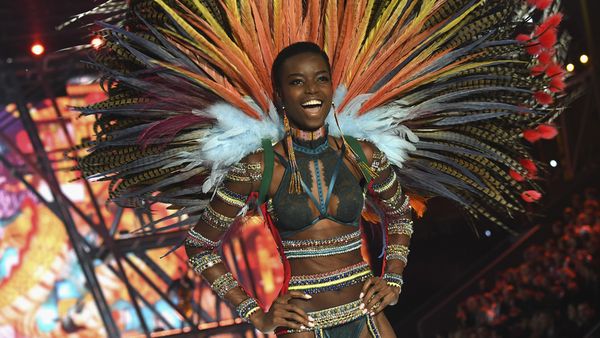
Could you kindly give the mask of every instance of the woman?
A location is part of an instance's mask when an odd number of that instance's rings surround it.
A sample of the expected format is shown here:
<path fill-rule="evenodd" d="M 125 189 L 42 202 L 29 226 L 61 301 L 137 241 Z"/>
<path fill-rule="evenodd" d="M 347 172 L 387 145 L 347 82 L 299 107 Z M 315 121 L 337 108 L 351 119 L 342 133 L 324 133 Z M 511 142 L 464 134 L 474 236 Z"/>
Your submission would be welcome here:
<path fill-rule="evenodd" d="M 266 313 L 237 284 L 213 250 L 250 194 L 259 190 L 265 165 L 262 152 L 249 155 L 230 172 L 197 225 L 189 234 L 186 247 L 192 265 L 211 285 L 215 291 L 237 307 L 240 314 L 262 332 L 270 332 L 278 328 L 278 335 L 284 337 L 340 337 L 395 336 L 393 330 L 382 311 L 386 306 L 397 304 L 402 282 L 401 275 L 405 266 L 409 240 L 412 231 L 407 199 L 403 196 L 394 171 L 388 164 L 383 154 L 370 143 L 361 142 L 360 147 L 376 176 L 373 180 L 373 190 L 379 197 L 388 221 L 388 243 L 384 277 L 374 276 L 360 253 L 361 234 L 358 225 L 368 185 L 343 139 L 328 136 L 327 114 L 333 113 L 332 101 L 333 91 L 328 57 L 316 44 L 301 41 L 283 49 L 274 61 L 272 75 L 278 110 L 283 117 L 287 138 L 274 145 L 275 159 L 272 179 L 268 189 L 268 205 L 291 268 L 291 277 L 287 292 L 280 295 Z M 293 182 L 297 171 L 300 181 Z"/>
<path fill-rule="evenodd" d="M 565 86 L 560 56 L 566 55 L 556 33 L 562 17 L 550 1 L 510 0 L 485 1 L 455 0 L 363 1 L 210 1 L 179 2 L 141 0 L 128 2 L 127 29 L 107 25 L 102 35 L 107 41 L 99 48 L 98 67 L 110 82 L 108 100 L 82 109 L 83 114 L 96 116 L 97 137 L 90 152 L 77 161 L 84 177 L 109 180 L 110 199 L 124 206 L 147 208 L 154 203 L 166 203 L 177 211 L 165 219 L 188 215 L 160 230 L 197 223 L 186 240 L 191 265 L 247 319 L 264 332 L 277 328 L 281 336 L 394 336 L 380 310 L 398 300 L 411 230 L 408 202 L 397 182 L 397 176 L 422 212 L 424 199 L 439 196 L 453 201 L 476 219 L 488 219 L 502 227 L 501 217 L 527 212 L 520 201 L 533 202 L 541 196 L 530 182 L 536 177 L 536 167 L 521 139 L 551 138 L 557 132 L 550 124 L 562 109 L 561 92 Z M 250 194 L 268 197 L 275 238 L 280 237 L 287 279 L 280 296 L 266 314 L 241 290 L 214 250 Z M 358 252 L 361 243 L 357 225 L 367 189 L 388 229 L 383 278 L 373 276 Z M 201 197 L 223 179 L 224 172 L 229 172 L 207 209 L 197 215 L 205 206 Z M 305 43 L 289 45 L 297 41 L 314 41 L 332 56 L 331 67 L 321 48 Z M 278 114 L 283 118 L 287 135 L 282 136 Z M 339 108 L 331 106 L 333 87 Z M 284 140 L 274 145 L 262 140 Z"/>

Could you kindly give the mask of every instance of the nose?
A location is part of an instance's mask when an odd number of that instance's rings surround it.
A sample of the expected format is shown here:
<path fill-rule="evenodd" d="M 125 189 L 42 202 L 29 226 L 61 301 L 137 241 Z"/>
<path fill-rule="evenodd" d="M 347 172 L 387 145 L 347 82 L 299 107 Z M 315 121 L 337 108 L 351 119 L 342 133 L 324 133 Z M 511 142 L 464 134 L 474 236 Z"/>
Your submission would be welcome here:
<path fill-rule="evenodd" d="M 308 94 L 317 92 L 316 91 L 316 83 L 315 83 L 312 81 L 308 81 L 305 86 L 305 92 Z"/>

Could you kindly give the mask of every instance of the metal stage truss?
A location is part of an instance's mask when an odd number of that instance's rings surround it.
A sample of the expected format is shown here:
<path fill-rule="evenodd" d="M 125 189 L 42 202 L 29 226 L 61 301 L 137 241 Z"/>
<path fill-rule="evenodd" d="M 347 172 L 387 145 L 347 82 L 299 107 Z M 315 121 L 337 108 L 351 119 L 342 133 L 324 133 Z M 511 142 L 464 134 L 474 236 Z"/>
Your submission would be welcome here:
<path fill-rule="evenodd" d="M 63 152 L 81 141 L 73 139 L 72 118 L 64 115 L 57 102 L 57 97 L 64 95 L 65 85 L 69 79 L 89 73 L 80 60 L 87 58 L 82 51 L 50 55 L 39 59 L 23 59 L 0 63 L 0 97 L 2 105 L 13 104 L 13 112 L 0 116 L 0 143 L 20 159 L 17 163 L 0 152 L 0 161 L 12 176 L 17 179 L 62 222 L 86 279 L 87 287 L 92 295 L 108 337 L 133 336 L 125 333 L 118 326 L 107 302 L 105 290 L 97 275 L 99 265 L 107 268 L 121 281 L 133 306 L 143 332 L 138 336 L 185 337 L 205 337 L 222 333 L 230 333 L 234 336 L 254 337 L 258 335 L 250 325 L 238 319 L 224 317 L 222 308 L 227 309 L 218 298 L 212 302 L 205 302 L 206 290 L 211 288 L 191 273 L 189 278 L 173 279 L 148 252 L 159 249 L 164 254 L 168 249 L 182 241 L 186 231 L 180 230 L 163 233 L 130 232 L 131 224 L 124 224 L 123 214 L 132 210 L 125 210 L 114 205 L 105 205 L 98 190 L 85 180 L 81 180 L 87 198 L 91 203 L 84 205 L 72 200 L 60 187 L 66 183 L 62 172 L 74 163 L 63 158 Z M 31 143 L 32 153 L 24 152 L 16 140 L 5 133 L 6 128 L 16 123 L 21 123 Z M 52 124 L 58 132 L 56 136 L 64 138 L 68 147 L 60 149 L 49 148 L 47 140 L 40 137 L 40 127 Z M 51 119 L 36 120 L 32 111 L 32 103 L 49 100 L 54 114 Z M 182 324 L 176 327 L 154 305 L 157 299 L 163 300 L 176 312 Z M 150 211 L 136 211 L 134 215 L 137 223 L 141 225 L 152 221 L 154 216 Z M 142 307 L 149 309 L 160 329 L 151 330 L 142 311 Z M 44 182 L 50 193 L 45 195 L 33 182 Z M 153 302 L 138 290 L 142 289 L 153 295 Z M 113 219 L 110 223 L 105 219 L 108 211 Z M 184 262 L 184 257 L 176 253 L 177 259 Z M 131 282 L 132 276 L 137 282 L 136 286 Z"/>

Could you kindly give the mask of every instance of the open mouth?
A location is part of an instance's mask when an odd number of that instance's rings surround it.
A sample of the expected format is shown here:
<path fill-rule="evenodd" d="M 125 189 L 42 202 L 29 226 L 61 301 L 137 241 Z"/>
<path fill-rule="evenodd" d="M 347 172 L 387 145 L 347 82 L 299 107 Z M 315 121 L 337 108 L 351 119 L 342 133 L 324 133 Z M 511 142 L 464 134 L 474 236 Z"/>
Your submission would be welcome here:
<path fill-rule="evenodd" d="M 303 108 L 309 112 L 314 113 L 319 111 L 323 104 L 321 100 L 315 99 L 311 99 L 301 104 L 302 108 Z"/>

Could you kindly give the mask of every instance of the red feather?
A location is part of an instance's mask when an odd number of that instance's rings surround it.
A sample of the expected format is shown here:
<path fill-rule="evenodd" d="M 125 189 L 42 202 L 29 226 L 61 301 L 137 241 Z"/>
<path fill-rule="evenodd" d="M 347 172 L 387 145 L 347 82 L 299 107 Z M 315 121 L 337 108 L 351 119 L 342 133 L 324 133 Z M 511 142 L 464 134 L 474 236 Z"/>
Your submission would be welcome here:
<path fill-rule="evenodd" d="M 541 137 L 540 133 L 536 130 L 533 130 L 529 129 L 531 130 L 526 130 L 523 132 L 523 136 L 528 142 L 533 143 L 539 140 Z"/>
<path fill-rule="evenodd" d="M 547 68 L 545 72 L 548 77 L 553 77 L 562 75 L 564 72 L 561 66 L 555 63 L 551 63 Z"/>
<path fill-rule="evenodd" d="M 551 95 L 545 92 L 539 91 L 535 93 L 534 92 L 534 97 L 537 102 L 543 105 L 549 105 L 553 103 L 553 99 Z"/>
<path fill-rule="evenodd" d="M 535 4 L 536 8 L 540 10 L 544 10 L 546 9 L 552 4 L 553 0 L 537 0 Z"/>
<path fill-rule="evenodd" d="M 563 18 L 563 14 L 559 12 L 549 16 L 541 25 L 540 23 L 540 27 L 543 31 L 549 28 L 557 28 L 558 26 L 561 22 Z"/>
<path fill-rule="evenodd" d="M 535 190 L 526 190 L 528 191 L 524 191 L 521 195 L 521 198 L 525 201 L 529 203 L 530 203 L 534 202 L 538 200 L 542 197 L 542 194 Z"/>
<path fill-rule="evenodd" d="M 538 43 L 534 43 L 526 47 L 526 50 L 529 55 L 538 55 L 542 50 L 542 46 Z"/>
<path fill-rule="evenodd" d="M 530 69 L 531 73 L 533 76 L 537 76 L 543 73 L 544 73 L 545 69 L 546 69 L 545 65 L 539 64 L 535 66 L 534 66 Z"/>
<path fill-rule="evenodd" d="M 522 159 L 521 158 L 520 163 L 527 171 L 528 173 L 528 178 L 535 178 L 537 174 L 538 170 L 533 161 L 529 159 Z"/>
<path fill-rule="evenodd" d="M 518 172 L 517 172 L 512 169 L 509 170 L 509 174 L 515 181 L 519 182 L 524 181 L 523 175 L 522 177 Z"/>
<path fill-rule="evenodd" d="M 539 134 L 541 138 L 546 139 L 551 139 L 557 136 L 558 132 L 556 127 L 554 125 L 548 124 L 540 124 L 540 125 L 536 127 L 536 130 Z"/>
<path fill-rule="evenodd" d="M 554 92 L 555 93 L 564 91 L 566 85 L 562 76 L 555 76 L 557 77 L 553 77 L 550 81 L 550 91 Z"/>
<path fill-rule="evenodd" d="M 520 42 L 527 42 L 531 40 L 531 37 L 529 35 L 523 34 L 519 34 L 518 36 L 517 34 L 516 40 Z"/>
<path fill-rule="evenodd" d="M 144 146 L 151 144 L 153 140 L 161 138 L 161 143 L 170 142 L 176 135 L 180 131 L 191 126 L 201 123 L 207 123 L 214 120 L 192 114 L 185 114 L 183 115 L 177 115 L 155 123 L 149 127 L 139 136 L 138 141 L 140 143 Z"/>
<path fill-rule="evenodd" d="M 553 47 L 556 43 L 557 41 L 557 32 L 555 28 L 551 28 L 546 30 L 538 37 L 538 39 L 541 45 L 545 48 L 549 49 Z"/>
<path fill-rule="evenodd" d="M 554 50 L 552 49 L 548 49 L 550 50 L 545 50 L 541 52 L 540 53 L 538 56 L 538 61 L 542 64 L 546 65 L 552 62 L 552 58 L 554 55 Z"/>

